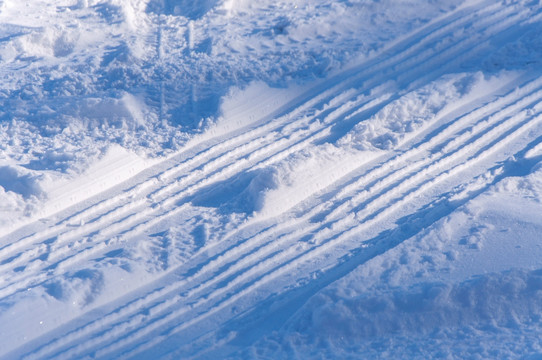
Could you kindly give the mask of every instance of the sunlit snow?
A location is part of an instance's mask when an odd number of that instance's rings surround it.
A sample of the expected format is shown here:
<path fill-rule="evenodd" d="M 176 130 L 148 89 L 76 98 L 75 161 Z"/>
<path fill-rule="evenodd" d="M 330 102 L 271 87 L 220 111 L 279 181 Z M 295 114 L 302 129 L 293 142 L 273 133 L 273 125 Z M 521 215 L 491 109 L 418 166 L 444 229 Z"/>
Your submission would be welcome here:
<path fill-rule="evenodd" d="M 542 358 L 542 19 L 542 2 L 534 0 L 56 0 L 0 0 L 0 359 L 538 359 Z"/>

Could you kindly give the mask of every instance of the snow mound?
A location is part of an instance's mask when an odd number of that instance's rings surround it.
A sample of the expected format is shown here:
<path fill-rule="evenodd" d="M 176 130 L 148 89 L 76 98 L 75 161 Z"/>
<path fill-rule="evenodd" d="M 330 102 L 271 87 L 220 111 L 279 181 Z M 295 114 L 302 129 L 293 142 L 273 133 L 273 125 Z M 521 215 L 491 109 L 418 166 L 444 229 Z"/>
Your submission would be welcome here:
<path fill-rule="evenodd" d="M 89 128 L 102 126 L 104 123 L 117 128 L 134 129 L 141 127 L 145 127 L 144 115 L 145 109 L 144 103 L 133 95 L 122 91 L 116 98 L 97 98 L 91 97 L 83 99 L 78 103 L 70 104 L 68 109 L 62 111 L 70 115 L 70 119 L 74 122 L 82 122 L 84 126 Z"/>
<path fill-rule="evenodd" d="M 265 188 L 257 187 L 252 188 L 252 198 L 257 200 L 258 205 L 255 209 L 255 215 L 257 219 L 273 217 L 284 213 L 310 196 L 329 186 L 346 174 L 352 171 L 364 163 L 374 158 L 377 154 L 368 152 L 346 152 L 332 145 L 317 147 L 293 154 L 281 161 L 266 168 L 264 174 L 273 174 L 272 186 L 259 180 L 257 184 L 266 184 Z"/>
<path fill-rule="evenodd" d="M 255 122 L 270 118 L 272 114 L 278 112 L 305 90 L 303 86 L 292 85 L 287 88 L 283 88 L 271 87 L 265 83 L 260 81 L 255 81 L 243 87 L 232 87 L 226 95 L 221 99 L 220 110 L 220 116 L 214 125 L 209 129 L 209 133 L 216 135 L 226 133 L 242 127 L 251 125 Z"/>
<path fill-rule="evenodd" d="M 42 176 L 33 174 L 33 172 L 17 165 L 5 165 L 0 167 L 0 187 L 6 192 L 12 192 L 23 196 L 24 198 L 28 198 L 32 196 L 39 197 L 43 196 L 43 190 L 40 184 L 40 180 L 44 177 Z"/>
<path fill-rule="evenodd" d="M 24 167 L 12 164 L 0 166 L 0 230 L 6 228 L 13 226 L 23 218 L 29 216 L 36 210 L 38 203 L 42 202 L 46 197 L 46 193 L 43 187 L 43 183 L 48 177 L 47 175 L 36 171 L 30 170 Z"/>
<path fill-rule="evenodd" d="M 338 179 L 367 161 L 374 158 L 375 153 L 363 152 L 347 152 L 332 145 L 320 147 L 315 147 L 289 155 L 279 162 L 269 165 L 262 165 L 253 170 L 245 172 L 234 178 L 205 189 L 197 193 L 192 202 L 196 205 L 203 206 L 216 207 L 227 213 L 237 212 L 249 215 L 255 220 L 260 220 L 280 215 L 298 204 L 313 194 L 329 186 Z"/>
<path fill-rule="evenodd" d="M 338 142 L 340 146 L 352 146 L 361 150 L 389 150 L 394 148 L 414 134 L 443 116 L 464 104 L 474 95 L 481 96 L 510 79 L 512 73 L 502 73 L 497 76 L 486 78 L 481 72 L 473 73 L 453 74 L 447 75 L 421 88 L 409 91 L 387 105 L 367 120 L 360 122 Z"/>

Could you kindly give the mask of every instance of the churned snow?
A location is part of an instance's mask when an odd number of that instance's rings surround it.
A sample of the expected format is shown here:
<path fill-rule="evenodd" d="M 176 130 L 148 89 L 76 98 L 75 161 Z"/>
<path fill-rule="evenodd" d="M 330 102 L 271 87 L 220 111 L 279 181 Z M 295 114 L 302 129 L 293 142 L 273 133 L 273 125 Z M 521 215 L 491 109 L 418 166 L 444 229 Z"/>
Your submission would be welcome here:
<path fill-rule="evenodd" d="M 306 0 L 284 1 L 256 0 L 0 0 L 0 359 L 221 359 L 498 358 L 537 359 L 542 357 L 542 2 L 529 0 Z"/>

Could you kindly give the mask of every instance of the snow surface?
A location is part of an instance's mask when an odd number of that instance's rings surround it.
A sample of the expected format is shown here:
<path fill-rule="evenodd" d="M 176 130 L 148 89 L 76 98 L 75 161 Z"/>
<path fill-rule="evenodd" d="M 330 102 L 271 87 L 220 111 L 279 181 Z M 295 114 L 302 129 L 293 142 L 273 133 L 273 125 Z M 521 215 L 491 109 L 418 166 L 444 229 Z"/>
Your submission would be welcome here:
<path fill-rule="evenodd" d="M 500 358 L 542 359 L 542 20 L 542 2 L 530 0 L 306 0 L 284 1 L 256 0 L 0 0 L 0 359 L 218 359 Z"/>

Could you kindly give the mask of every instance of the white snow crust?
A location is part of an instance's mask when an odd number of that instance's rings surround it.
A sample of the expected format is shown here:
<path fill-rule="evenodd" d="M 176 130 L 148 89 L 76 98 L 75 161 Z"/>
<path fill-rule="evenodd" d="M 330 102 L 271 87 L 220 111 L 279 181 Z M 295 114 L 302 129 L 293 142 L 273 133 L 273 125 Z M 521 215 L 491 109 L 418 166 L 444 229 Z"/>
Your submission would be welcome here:
<path fill-rule="evenodd" d="M 542 8 L 541 1 L 525 0 L 190 0 L 0 0 L 0 359 L 542 359 Z"/>

